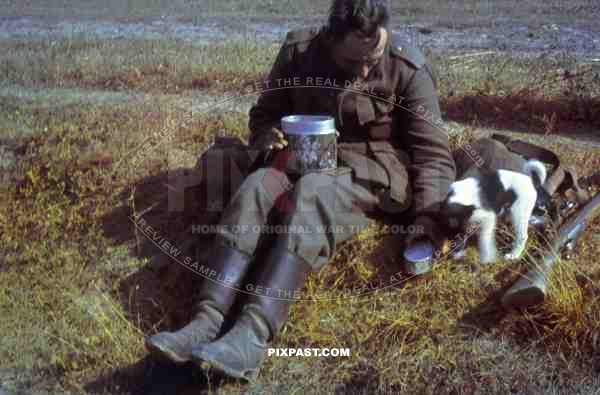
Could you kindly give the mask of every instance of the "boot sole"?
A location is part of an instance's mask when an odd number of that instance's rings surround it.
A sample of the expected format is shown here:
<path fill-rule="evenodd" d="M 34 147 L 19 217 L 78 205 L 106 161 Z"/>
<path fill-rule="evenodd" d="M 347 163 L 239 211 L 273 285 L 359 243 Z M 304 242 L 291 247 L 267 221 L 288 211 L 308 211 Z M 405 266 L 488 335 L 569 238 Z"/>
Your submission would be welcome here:
<path fill-rule="evenodd" d="M 260 368 L 259 368 L 254 371 L 249 375 L 245 375 L 241 372 L 237 370 L 231 369 L 217 361 L 211 360 L 205 356 L 200 353 L 200 355 L 197 355 L 192 352 L 191 360 L 199 367 L 202 368 L 202 363 L 207 363 L 211 365 L 211 367 L 231 377 L 245 380 L 249 382 L 254 382 L 258 376 Z"/>
<path fill-rule="evenodd" d="M 182 365 L 190 361 L 190 357 L 186 358 L 168 348 L 164 347 L 159 344 L 153 343 L 148 338 L 145 342 L 146 347 L 152 354 L 160 357 L 176 364 Z"/>

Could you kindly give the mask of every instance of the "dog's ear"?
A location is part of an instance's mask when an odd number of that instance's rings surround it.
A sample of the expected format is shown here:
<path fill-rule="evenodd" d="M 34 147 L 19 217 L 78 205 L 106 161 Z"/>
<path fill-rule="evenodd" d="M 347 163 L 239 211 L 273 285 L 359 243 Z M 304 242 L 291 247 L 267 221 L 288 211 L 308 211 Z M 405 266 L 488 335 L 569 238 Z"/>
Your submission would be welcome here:
<path fill-rule="evenodd" d="M 447 226 L 451 229 L 459 229 L 465 226 L 465 225 L 472 216 L 477 207 L 473 205 L 465 205 L 454 203 L 450 203 L 445 205 L 444 212 L 445 222 Z"/>

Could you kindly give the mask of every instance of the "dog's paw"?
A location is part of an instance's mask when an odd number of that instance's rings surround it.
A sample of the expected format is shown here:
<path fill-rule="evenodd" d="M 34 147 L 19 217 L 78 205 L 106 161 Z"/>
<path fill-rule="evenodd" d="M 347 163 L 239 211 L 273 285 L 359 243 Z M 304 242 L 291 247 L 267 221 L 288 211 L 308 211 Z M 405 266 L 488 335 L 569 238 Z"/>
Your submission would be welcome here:
<path fill-rule="evenodd" d="M 486 254 L 480 256 L 480 263 L 483 264 L 491 264 L 495 262 L 496 262 L 497 258 L 496 254 Z"/>
<path fill-rule="evenodd" d="M 511 261 L 515 261 L 520 260 L 522 254 L 518 253 L 510 252 L 508 254 L 507 252 L 504 256 L 505 259 Z"/>
<path fill-rule="evenodd" d="M 457 250 L 450 252 L 449 256 L 451 260 L 459 261 L 465 259 L 466 257 L 466 250 L 464 249 L 461 249 Z"/>

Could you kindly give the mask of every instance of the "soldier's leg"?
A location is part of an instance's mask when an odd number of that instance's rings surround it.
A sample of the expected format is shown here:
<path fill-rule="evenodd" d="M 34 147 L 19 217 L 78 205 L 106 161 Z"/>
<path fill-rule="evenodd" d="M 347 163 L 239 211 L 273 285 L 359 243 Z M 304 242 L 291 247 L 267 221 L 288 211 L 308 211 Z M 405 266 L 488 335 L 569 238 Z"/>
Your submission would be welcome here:
<path fill-rule="evenodd" d="M 372 221 L 366 214 L 377 206 L 377 198 L 367 187 L 352 183 L 352 173 L 341 168 L 340 175 L 316 173 L 303 176 L 296 183 L 291 198 L 295 210 L 282 213 L 282 225 L 286 226 L 282 233 L 276 235 L 275 242 L 265 260 L 256 263 L 258 272 L 251 284 L 264 290 L 257 294 L 251 294 L 244 305 L 241 315 L 232 329 L 216 341 L 201 345 L 193 350 L 193 360 L 199 363 L 208 362 L 218 369 L 233 377 L 251 379 L 256 377 L 263 361 L 267 345 L 278 333 L 287 318 L 290 305 L 294 298 L 294 292 L 302 287 L 308 274 L 324 265 L 334 253 L 335 244 L 351 237 Z"/>
<path fill-rule="evenodd" d="M 279 205 L 281 210 L 289 209 L 289 199 L 286 199 L 286 190 L 292 186 L 285 174 L 275 168 L 261 168 L 251 173 L 233 195 L 221 218 L 220 225 L 229 229 L 246 225 L 251 230 L 244 233 L 217 233 L 214 245 L 208 254 L 209 258 L 206 264 L 217 276 L 210 278 L 198 275 L 194 288 L 193 301 L 193 318 L 186 326 L 175 332 L 161 332 L 147 339 L 146 344 L 150 350 L 168 358 L 177 363 L 183 363 L 189 360 L 192 348 L 215 339 L 222 326 L 224 318 L 235 301 L 237 291 L 249 268 L 260 234 L 252 229 L 255 225 L 262 226 L 274 205 Z M 217 281 L 218 278 L 225 279 L 228 283 Z"/>
<path fill-rule="evenodd" d="M 269 167 L 256 170 L 247 177 L 232 197 L 229 204 L 223 212 L 219 224 L 221 228 L 230 231 L 217 234 L 216 243 L 235 248 L 249 255 L 253 255 L 262 232 L 256 231 L 266 224 L 269 213 L 274 208 L 282 213 L 294 209 L 287 193 L 293 186 L 287 175 L 276 167 Z M 245 232 L 238 231 L 246 228 Z"/>
<path fill-rule="evenodd" d="M 303 259 L 316 270 L 325 265 L 335 253 L 335 248 L 337 244 L 349 239 L 372 223 L 374 211 L 379 211 L 379 195 L 368 185 L 359 184 L 353 181 L 351 172 L 342 172 L 335 176 L 325 173 L 314 173 L 308 174 L 299 179 L 295 186 L 291 197 L 295 210 L 284 214 L 283 222 L 289 229 L 296 230 L 278 235 L 277 244 L 285 248 Z M 298 228 L 303 228 L 304 232 L 298 232 Z"/>

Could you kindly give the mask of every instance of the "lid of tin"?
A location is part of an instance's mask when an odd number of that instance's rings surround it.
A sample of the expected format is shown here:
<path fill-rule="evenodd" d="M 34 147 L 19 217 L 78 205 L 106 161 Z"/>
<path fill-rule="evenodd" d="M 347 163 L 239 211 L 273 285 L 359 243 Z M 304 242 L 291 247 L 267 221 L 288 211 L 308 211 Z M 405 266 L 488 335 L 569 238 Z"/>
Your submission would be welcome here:
<path fill-rule="evenodd" d="M 410 262 L 421 262 L 426 261 L 432 258 L 434 249 L 432 243 L 427 240 L 422 241 L 418 241 L 410 246 L 406 248 L 403 254 L 405 259 Z"/>
<path fill-rule="evenodd" d="M 288 134 L 299 135 L 311 135 L 330 134 L 335 132 L 335 122 L 333 118 L 329 116 L 298 115 L 297 115 L 293 115 L 289 116 L 286 116 L 281 119 L 281 123 L 283 131 Z"/>

